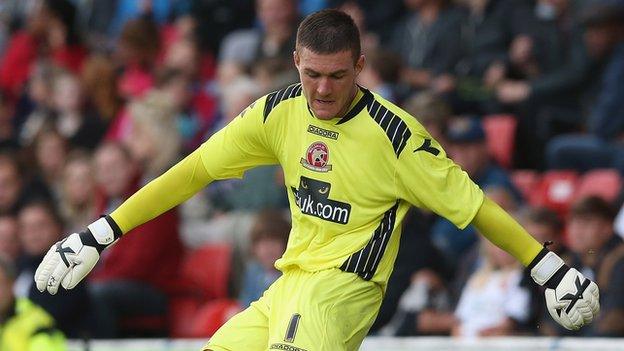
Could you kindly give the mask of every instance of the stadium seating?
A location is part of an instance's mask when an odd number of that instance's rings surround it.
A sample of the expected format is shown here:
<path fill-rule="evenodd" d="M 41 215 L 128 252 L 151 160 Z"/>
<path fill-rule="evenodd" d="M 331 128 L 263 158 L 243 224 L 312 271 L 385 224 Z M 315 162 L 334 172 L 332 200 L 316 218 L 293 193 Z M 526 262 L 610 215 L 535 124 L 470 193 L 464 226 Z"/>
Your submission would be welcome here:
<path fill-rule="evenodd" d="M 236 300 L 228 299 L 221 299 L 217 300 L 211 301 L 203 305 L 194 316 L 189 337 L 211 337 L 218 329 L 222 325 L 235 314 L 241 310 L 240 306 Z"/>
<path fill-rule="evenodd" d="M 483 125 L 486 135 L 487 146 L 490 154 L 501 166 L 508 169 L 512 166 L 515 135 L 517 122 L 514 116 L 505 114 L 506 115 L 490 115 L 483 118 Z"/>
<path fill-rule="evenodd" d="M 581 179 L 575 194 L 576 199 L 592 195 L 598 196 L 610 202 L 614 201 L 619 194 L 622 186 L 622 181 L 618 171 L 611 169 L 598 169 L 585 173 Z"/>
<path fill-rule="evenodd" d="M 580 177 L 576 172 L 565 170 L 558 170 L 554 171 L 548 171 L 544 173 L 541 181 L 537 187 L 535 187 L 529 199 L 531 205 L 548 207 L 557 212 L 559 215 L 564 216 L 575 197 L 576 189 L 578 185 Z"/>

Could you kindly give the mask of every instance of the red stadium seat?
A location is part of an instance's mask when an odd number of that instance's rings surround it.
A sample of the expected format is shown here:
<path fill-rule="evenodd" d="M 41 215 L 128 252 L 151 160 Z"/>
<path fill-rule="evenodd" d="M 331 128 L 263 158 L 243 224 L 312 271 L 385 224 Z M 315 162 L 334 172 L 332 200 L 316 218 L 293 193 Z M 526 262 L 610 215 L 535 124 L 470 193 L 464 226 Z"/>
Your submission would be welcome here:
<path fill-rule="evenodd" d="M 224 323 L 241 310 L 240 306 L 236 300 L 228 299 L 221 299 L 209 302 L 202 306 L 193 318 L 191 333 L 190 337 L 211 337 Z"/>
<path fill-rule="evenodd" d="M 187 255 L 183 263 L 182 272 L 182 279 L 188 282 L 190 288 L 199 292 L 204 300 L 224 298 L 228 296 L 228 286 L 231 270 L 232 250 L 229 245 L 214 245 L 210 244 L 201 247 Z"/>
<path fill-rule="evenodd" d="M 516 128 L 517 122 L 514 116 L 510 115 L 491 115 L 483 118 L 483 125 L 486 135 L 487 144 L 490 155 L 502 166 L 508 169 L 511 168 L 513 155 Z"/>
<path fill-rule="evenodd" d="M 531 196 L 533 205 L 541 206 L 545 206 L 564 216 L 567 212 L 571 203 L 574 199 L 579 180 L 579 175 L 573 171 L 560 170 L 562 171 L 549 171 L 543 174 L 543 178 L 539 185 L 535 188 L 535 192 Z"/>
<path fill-rule="evenodd" d="M 193 319 L 201 305 L 200 299 L 192 297 L 176 297 L 171 300 L 169 306 L 169 335 L 174 338 L 187 338 L 192 336 Z"/>
<path fill-rule="evenodd" d="M 531 170 L 516 170 L 511 173 L 511 177 L 512 181 L 521 193 L 526 201 L 532 205 L 535 200 L 533 198 L 534 190 L 539 184 L 541 180 L 541 174 L 535 171 Z"/>
<path fill-rule="evenodd" d="M 613 169 L 599 169 L 597 170 L 589 171 L 582 176 L 579 186 L 574 197 L 577 199 L 593 195 L 599 196 L 605 200 L 611 202 L 615 200 L 619 194 L 622 186 L 622 180 L 618 172 Z"/>

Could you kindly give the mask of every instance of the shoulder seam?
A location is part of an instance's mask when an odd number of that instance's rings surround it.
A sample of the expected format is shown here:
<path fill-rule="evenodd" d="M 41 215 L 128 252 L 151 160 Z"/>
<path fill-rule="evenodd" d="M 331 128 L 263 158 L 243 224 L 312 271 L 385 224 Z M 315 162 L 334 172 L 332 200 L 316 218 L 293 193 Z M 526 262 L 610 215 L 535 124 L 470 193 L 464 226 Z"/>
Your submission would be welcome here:
<path fill-rule="evenodd" d="M 297 83 L 291 85 L 286 88 L 268 94 L 266 100 L 263 113 L 263 122 L 267 122 L 266 121 L 271 111 L 281 102 L 285 100 L 300 96 L 302 92 L 302 88 L 301 83 Z"/>
<path fill-rule="evenodd" d="M 376 99 L 372 99 L 367 106 L 367 109 L 371 117 L 384 131 L 391 143 L 398 159 L 406 144 L 411 135 L 411 132 L 406 123 L 401 117 L 394 113 L 384 106 Z"/>

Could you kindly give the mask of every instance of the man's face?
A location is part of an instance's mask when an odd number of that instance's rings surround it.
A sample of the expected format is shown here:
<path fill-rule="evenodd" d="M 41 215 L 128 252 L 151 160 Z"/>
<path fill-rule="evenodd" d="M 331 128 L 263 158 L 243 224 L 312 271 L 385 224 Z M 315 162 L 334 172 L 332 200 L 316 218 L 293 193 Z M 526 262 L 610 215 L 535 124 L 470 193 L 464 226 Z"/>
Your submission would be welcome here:
<path fill-rule="evenodd" d="M 357 89 L 355 82 L 364 65 L 365 60 L 362 54 L 354 65 L 352 52 L 347 50 L 332 54 L 317 54 L 304 47 L 297 49 L 294 53 L 294 61 L 299 73 L 305 97 L 311 109 L 316 117 L 323 120 L 327 120 L 341 116 L 346 113 Z"/>
<path fill-rule="evenodd" d="M 0 210 L 9 210 L 16 202 L 21 191 L 21 181 L 20 181 L 17 169 L 12 165 L 7 162 L 0 163 Z"/>
<path fill-rule="evenodd" d="M 581 254 L 586 254 L 590 250 L 597 250 L 608 241 L 613 234 L 611 222 L 598 216 L 579 216 L 570 218 L 568 225 L 569 244 L 572 251 Z"/>
<path fill-rule="evenodd" d="M 487 148 L 484 142 L 472 142 L 468 143 L 452 143 L 449 147 L 449 154 L 454 161 L 473 178 L 477 177 L 487 162 Z"/>
<path fill-rule="evenodd" d="M 0 269 L 0 316 L 6 312 L 10 306 L 13 300 L 13 282 L 4 270 Z"/>
<path fill-rule="evenodd" d="M 584 40 L 587 47 L 589 53 L 592 57 L 600 59 L 606 56 L 614 45 L 613 43 L 614 37 L 611 26 L 605 25 L 601 25 L 588 28 L 584 34 Z"/>
<path fill-rule="evenodd" d="M 62 234 L 62 229 L 58 223 L 54 220 L 52 216 L 44 207 L 38 206 L 30 206 L 21 210 L 18 217 L 20 239 L 24 252 L 30 255 L 42 255 L 46 253 L 52 244 L 58 240 Z"/>

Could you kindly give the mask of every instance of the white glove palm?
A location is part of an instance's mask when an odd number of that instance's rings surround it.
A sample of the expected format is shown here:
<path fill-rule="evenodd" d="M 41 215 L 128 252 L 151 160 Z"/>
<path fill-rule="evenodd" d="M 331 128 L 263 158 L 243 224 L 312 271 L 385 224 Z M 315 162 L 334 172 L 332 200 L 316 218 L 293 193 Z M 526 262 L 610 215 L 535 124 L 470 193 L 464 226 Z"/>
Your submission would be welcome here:
<path fill-rule="evenodd" d="M 101 251 L 120 237 L 121 233 L 110 217 L 100 219 L 88 226 L 87 230 L 79 234 L 73 233 L 65 239 L 54 244 L 49 250 L 36 270 L 34 278 L 38 290 L 42 292 L 46 290 L 51 294 L 56 294 L 60 285 L 67 289 L 72 289 L 93 269 L 99 258 Z"/>
<path fill-rule="evenodd" d="M 597 285 L 575 269 L 567 266 L 560 257 L 548 250 L 544 249 L 529 266 L 533 278 L 538 284 L 546 287 L 545 293 L 546 305 L 549 313 L 555 321 L 568 330 L 577 330 L 593 321 L 599 311 L 599 290 Z"/>

